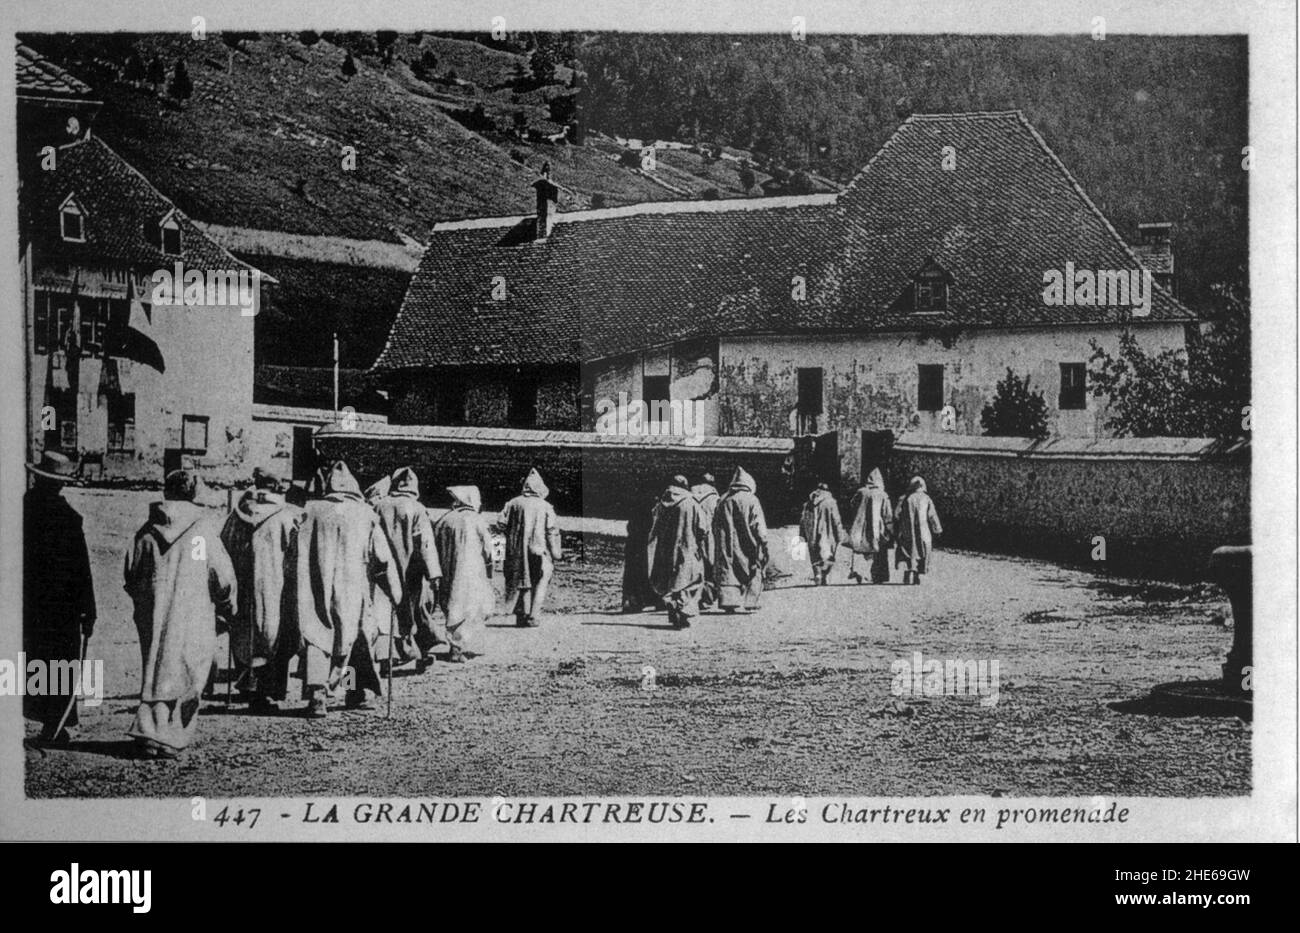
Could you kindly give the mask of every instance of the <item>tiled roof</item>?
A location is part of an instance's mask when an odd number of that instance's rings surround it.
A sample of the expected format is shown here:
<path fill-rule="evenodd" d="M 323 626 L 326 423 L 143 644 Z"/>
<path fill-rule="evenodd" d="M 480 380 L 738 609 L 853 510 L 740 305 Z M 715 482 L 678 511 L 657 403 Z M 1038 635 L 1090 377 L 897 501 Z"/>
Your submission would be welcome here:
<path fill-rule="evenodd" d="M 25 234 L 32 240 L 36 261 L 94 265 L 108 262 L 126 265 L 141 273 L 160 268 L 171 269 L 178 259 L 186 269 L 234 271 L 253 269 L 216 244 L 141 175 L 98 138 L 92 136 L 58 149 L 54 169 L 27 173 L 20 191 L 20 212 Z M 60 207 L 71 194 L 85 212 L 85 242 L 63 241 L 60 229 Z M 165 255 L 156 232 L 162 219 L 173 210 L 182 232 L 181 256 Z"/>
<path fill-rule="evenodd" d="M 1072 261 L 1076 269 L 1125 270 L 1139 269 L 1139 261 L 1020 113 L 916 115 L 906 120 L 842 195 L 804 199 L 758 199 L 563 215 L 546 241 L 532 240 L 530 219 L 446 224 L 436 228 L 375 369 L 388 371 L 450 364 L 571 362 L 601 358 L 681 339 L 729 334 L 931 330 L 953 327 L 1011 327 L 1120 321 L 1128 309 L 1085 306 L 1047 306 L 1042 299 L 1044 273 Z M 952 277 L 948 309 L 940 314 L 917 315 L 906 301 L 913 275 L 932 258 Z M 1159 289 L 1148 320 L 1190 320 L 1194 315 Z M 957 159 L 953 172 L 942 169 L 943 147 L 952 145 Z M 806 279 L 807 299 L 795 300 L 794 276 Z M 505 300 L 491 297 L 496 276 L 504 278 Z"/>
<path fill-rule="evenodd" d="M 47 61 L 26 45 L 18 42 L 16 52 L 17 88 L 19 95 L 75 99 L 86 99 L 91 93 L 90 87 L 61 68 Z"/>

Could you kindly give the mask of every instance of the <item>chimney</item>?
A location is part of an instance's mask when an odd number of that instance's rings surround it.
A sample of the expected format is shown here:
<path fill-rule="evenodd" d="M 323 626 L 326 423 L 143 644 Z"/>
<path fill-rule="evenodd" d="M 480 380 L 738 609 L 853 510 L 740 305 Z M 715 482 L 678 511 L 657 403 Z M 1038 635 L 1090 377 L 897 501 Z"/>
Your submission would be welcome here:
<path fill-rule="evenodd" d="M 536 193 L 536 219 L 535 240 L 546 240 L 552 231 L 558 211 L 557 206 L 558 187 L 550 181 L 550 166 L 548 161 L 543 164 L 540 178 L 533 183 Z"/>
<path fill-rule="evenodd" d="M 1174 259 L 1172 247 L 1172 223 L 1166 222 L 1138 223 L 1139 242 L 1133 246 L 1133 250 L 1145 268 L 1151 272 L 1153 280 L 1174 295 Z"/>

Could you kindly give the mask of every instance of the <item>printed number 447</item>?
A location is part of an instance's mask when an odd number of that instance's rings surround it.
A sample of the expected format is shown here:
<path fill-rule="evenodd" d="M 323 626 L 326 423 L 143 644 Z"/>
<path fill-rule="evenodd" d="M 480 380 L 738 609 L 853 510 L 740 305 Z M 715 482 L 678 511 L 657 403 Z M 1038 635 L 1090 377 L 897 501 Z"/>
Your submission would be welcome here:
<path fill-rule="evenodd" d="M 240 827 L 247 821 L 249 830 L 254 827 L 261 812 L 260 808 L 250 808 L 247 812 L 249 816 L 245 816 L 245 809 L 239 808 L 232 816 L 228 812 L 230 807 L 223 807 L 213 819 L 219 826 L 224 826 L 228 821 Z"/>

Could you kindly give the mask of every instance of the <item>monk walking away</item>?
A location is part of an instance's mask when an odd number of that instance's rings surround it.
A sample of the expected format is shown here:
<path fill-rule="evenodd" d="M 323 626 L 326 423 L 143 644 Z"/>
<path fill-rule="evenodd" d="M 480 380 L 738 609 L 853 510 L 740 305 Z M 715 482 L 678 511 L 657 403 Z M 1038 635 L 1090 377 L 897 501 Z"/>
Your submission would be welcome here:
<path fill-rule="evenodd" d="M 125 561 L 124 586 L 132 600 L 142 659 L 140 702 L 130 732 L 143 756 L 175 758 L 191 744 L 196 730 L 200 699 L 215 653 L 217 616 L 228 621 L 235 613 L 238 596 L 236 574 L 222 542 L 220 518 L 195 504 L 198 478 L 187 469 L 170 472 L 164 480 L 164 501 L 152 503 L 148 519 L 136 534 Z"/>
<path fill-rule="evenodd" d="M 767 528 L 762 507 L 757 497 L 755 480 L 742 468 L 737 467 L 728 490 L 719 502 L 713 524 L 713 542 L 718 605 L 730 614 L 742 608 L 747 612 L 757 609 L 763 586 L 763 570 L 768 561 Z"/>
<path fill-rule="evenodd" d="M 879 469 L 873 469 L 850 501 L 851 522 L 848 539 L 853 555 L 850 562 L 850 579 L 858 583 L 864 583 L 864 576 L 855 568 L 858 556 L 865 558 L 869 564 L 869 579 L 874 584 L 888 583 L 890 578 L 888 554 L 893 535 L 893 510 Z"/>
<path fill-rule="evenodd" d="M 514 613 L 518 627 L 536 627 L 540 622 L 542 610 L 554 569 L 554 562 L 561 558 L 561 537 L 555 510 L 546 500 L 549 491 L 537 470 L 532 468 L 524 481 L 521 494 L 508 502 L 499 520 L 505 536 L 504 574 L 507 598 L 515 595 Z"/>
<path fill-rule="evenodd" d="M 303 656 L 299 666 L 303 674 L 307 717 L 321 718 L 327 715 L 329 697 L 342 690 L 347 708 L 364 708 L 368 690 L 376 695 L 383 693 L 372 650 L 379 634 L 371 601 L 371 583 L 379 585 L 395 606 L 403 597 L 400 575 L 378 516 L 364 501 L 359 486 L 344 462 L 334 463 L 325 478 L 323 499 L 310 501 L 298 533 L 296 581 L 297 601 Z"/>
<path fill-rule="evenodd" d="M 434 537 L 443 572 L 439 593 L 439 605 L 446 617 L 446 627 L 450 648 L 446 661 L 461 664 L 478 653 L 470 650 L 485 621 L 495 608 L 495 595 L 490 581 L 493 552 L 491 536 L 487 523 L 481 513 L 481 497 L 477 486 L 453 486 L 447 488 L 454 506 L 434 524 Z"/>
<path fill-rule="evenodd" d="M 704 572 L 704 580 L 700 603 L 701 609 L 710 609 L 716 602 L 716 588 L 714 582 L 714 575 L 712 537 L 712 529 L 713 521 L 720 498 L 713 474 L 706 472 L 700 477 L 700 482 L 691 487 L 691 492 L 702 508 L 705 526 L 708 530 L 709 546 L 706 550 Z"/>
<path fill-rule="evenodd" d="M 252 711 L 275 709 L 275 703 L 286 699 L 289 664 L 297 649 L 296 598 L 293 579 L 297 530 L 305 512 L 287 503 L 279 491 L 279 479 L 260 468 L 254 471 L 254 488 L 244 492 L 226 521 L 220 537 L 235 570 L 238 594 L 237 611 L 230 628 L 230 646 L 245 691 L 251 696 L 249 707 Z"/>
<path fill-rule="evenodd" d="M 402 467 L 392 474 L 386 493 L 378 497 L 372 504 L 389 544 L 401 583 L 401 601 L 394 605 L 389 603 L 381 586 L 373 592 L 376 611 L 386 637 L 393 639 L 394 663 L 418 659 L 428 662 L 439 640 L 434 630 L 431 607 L 433 589 L 443 573 L 433 537 L 433 525 L 427 510 L 420 500 L 418 477 L 410 467 Z M 386 658 L 389 652 L 383 651 L 379 654 Z"/>
<path fill-rule="evenodd" d="M 675 476 L 661 495 L 654 511 L 648 542 L 648 571 L 651 587 L 667 604 L 669 622 L 675 628 L 687 628 L 698 613 L 706 554 L 709 547 L 709 529 L 705 523 L 703 508 L 687 487 L 687 480 L 681 476 Z"/>
<path fill-rule="evenodd" d="M 622 582 L 622 611 L 626 613 L 640 612 L 648 608 L 661 608 L 659 597 L 650 586 L 648 566 L 648 542 L 658 495 L 649 484 L 642 484 L 634 495 L 628 512 L 624 550 L 624 568 Z"/>
<path fill-rule="evenodd" d="M 72 482 L 75 465 L 66 455 L 46 451 L 37 465 L 27 465 L 34 482 L 24 498 L 23 564 L 24 599 L 23 649 L 28 660 L 44 661 L 48 670 L 57 670 L 59 665 L 78 664 L 78 677 L 86 643 L 93 633 L 96 620 L 96 607 L 88 553 L 81 517 L 62 495 L 63 485 Z M 27 694 L 24 699 L 26 716 L 43 724 L 38 743 L 65 747 L 71 740 L 69 729 L 78 726 L 76 690 L 68 694 L 56 693 L 56 678 L 51 677 L 47 694 Z"/>
<path fill-rule="evenodd" d="M 919 585 L 921 575 L 929 572 L 932 558 L 932 535 L 942 534 L 942 528 L 933 502 L 927 494 L 925 481 L 919 476 L 910 479 L 908 493 L 900 498 L 894 517 L 897 545 L 895 565 L 904 567 L 904 584 Z"/>
<path fill-rule="evenodd" d="M 844 529 L 838 506 L 826 483 L 820 483 L 811 493 L 803 509 L 800 526 L 800 533 L 807 546 L 809 559 L 811 563 L 814 585 L 826 586 L 829 573 L 833 567 L 838 549 L 845 536 Z"/>

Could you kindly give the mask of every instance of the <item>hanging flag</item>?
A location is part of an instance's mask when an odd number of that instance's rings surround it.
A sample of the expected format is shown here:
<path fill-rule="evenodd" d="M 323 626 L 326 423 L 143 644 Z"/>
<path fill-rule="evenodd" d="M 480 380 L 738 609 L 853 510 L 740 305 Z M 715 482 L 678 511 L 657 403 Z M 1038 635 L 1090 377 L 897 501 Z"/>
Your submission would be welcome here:
<path fill-rule="evenodd" d="M 135 288 L 134 277 L 128 274 L 128 282 L 130 310 L 123 343 L 123 357 L 153 367 L 160 373 L 165 373 L 166 367 L 162 352 L 156 343 L 149 334 L 152 330 L 151 319 L 148 312 Z"/>

